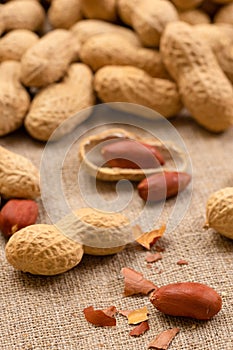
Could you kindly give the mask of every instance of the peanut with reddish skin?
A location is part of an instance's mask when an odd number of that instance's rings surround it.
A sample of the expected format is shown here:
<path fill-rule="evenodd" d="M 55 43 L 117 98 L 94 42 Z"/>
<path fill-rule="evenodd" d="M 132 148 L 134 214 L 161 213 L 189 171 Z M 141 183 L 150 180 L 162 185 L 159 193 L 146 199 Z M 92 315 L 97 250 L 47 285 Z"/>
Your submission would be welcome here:
<path fill-rule="evenodd" d="M 189 317 L 194 318 L 200 320 L 209 320 L 218 313 L 221 309 L 222 305 L 222 301 L 220 295 L 213 289 L 206 285 L 200 283 L 188 282 L 182 283 L 176 283 L 167 285 L 160 288 L 154 292 L 150 298 L 151 303 L 160 311 L 167 315 L 176 316 Z"/>
<path fill-rule="evenodd" d="M 171 172 L 163 171 L 165 172 L 155 174 L 148 177 L 141 181 L 138 187 L 138 191 L 141 198 L 145 201 L 149 201 L 153 202 L 160 201 L 167 198 L 173 197 L 186 188 L 191 180 L 191 176 L 187 173 L 175 172 Z"/>
<path fill-rule="evenodd" d="M 112 167 L 126 168 L 137 169 L 145 169 L 157 167 L 164 164 L 165 162 L 161 154 L 154 145 L 152 146 L 131 140 L 124 140 L 108 144 L 102 148 L 101 152 L 108 165 Z"/>
<path fill-rule="evenodd" d="M 12 199 L 7 202 L 2 209 L 0 213 L 0 229 L 6 238 L 8 238 L 17 231 L 27 226 L 35 224 L 38 214 L 38 206 L 36 202 L 32 200 L 28 200 Z"/>

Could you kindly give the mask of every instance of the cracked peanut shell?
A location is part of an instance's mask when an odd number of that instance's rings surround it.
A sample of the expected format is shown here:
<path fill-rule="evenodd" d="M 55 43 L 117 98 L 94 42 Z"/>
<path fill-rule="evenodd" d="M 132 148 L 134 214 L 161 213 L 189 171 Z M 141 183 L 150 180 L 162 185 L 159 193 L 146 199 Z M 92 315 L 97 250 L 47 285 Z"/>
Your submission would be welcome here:
<path fill-rule="evenodd" d="M 146 176 L 159 172 L 167 170 L 171 172 L 174 167 L 171 163 L 168 167 L 161 167 L 150 169 L 126 169 L 115 167 L 109 167 L 104 164 L 102 156 L 97 162 L 96 160 L 100 154 L 100 150 L 104 144 L 103 142 L 113 139 L 117 139 L 122 140 L 129 139 L 145 143 L 152 146 L 156 146 L 159 151 L 167 162 L 171 161 L 171 157 L 176 160 L 179 171 L 185 171 L 187 168 L 187 164 L 185 156 L 182 150 L 170 143 L 164 145 L 160 142 L 154 139 L 140 137 L 134 133 L 118 128 L 109 129 L 97 134 L 92 135 L 81 141 L 79 149 L 79 156 L 89 174 L 98 179 L 104 181 L 118 181 L 123 179 L 127 179 L 133 181 L 141 181 Z M 93 149 L 97 147 L 96 151 Z"/>

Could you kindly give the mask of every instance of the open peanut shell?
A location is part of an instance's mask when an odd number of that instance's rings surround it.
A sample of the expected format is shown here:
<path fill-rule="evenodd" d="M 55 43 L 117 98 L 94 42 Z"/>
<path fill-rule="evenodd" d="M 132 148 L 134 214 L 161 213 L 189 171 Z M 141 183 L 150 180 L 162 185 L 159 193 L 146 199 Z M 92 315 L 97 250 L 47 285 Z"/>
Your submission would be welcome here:
<path fill-rule="evenodd" d="M 124 179 L 135 181 L 140 181 L 147 176 L 163 171 L 185 171 L 187 168 L 187 162 L 185 152 L 169 142 L 163 144 L 158 140 L 139 136 L 134 133 L 118 128 L 112 128 L 114 129 L 109 129 L 97 134 L 89 136 L 82 140 L 80 144 L 79 155 L 83 164 L 90 175 L 99 180 L 106 181 L 118 181 Z M 165 159 L 165 165 L 150 169 L 137 169 L 110 167 L 104 164 L 99 147 L 106 141 L 113 139 L 122 139 L 129 139 L 145 143 L 152 146 L 156 146 Z"/>

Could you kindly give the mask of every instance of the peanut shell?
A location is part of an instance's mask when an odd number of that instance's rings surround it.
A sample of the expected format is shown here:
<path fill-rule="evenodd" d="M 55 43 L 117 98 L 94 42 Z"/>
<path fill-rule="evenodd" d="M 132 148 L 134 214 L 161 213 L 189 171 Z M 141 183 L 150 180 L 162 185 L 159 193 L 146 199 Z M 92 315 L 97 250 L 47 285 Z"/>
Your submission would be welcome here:
<path fill-rule="evenodd" d="M 199 9 L 191 9 L 193 10 L 188 10 L 180 12 L 179 11 L 179 16 L 180 20 L 188 23 L 192 25 L 203 24 L 207 24 L 211 22 L 211 20 L 209 16 L 203 11 Z"/>
<path fill-rule="evenodd" d="M 15 61 L 5 61 L 0 64 L 0 85 L 1 87 L 0 92 L 0 112 L 1 116 L 0 121 L 0 137 L 14 131 L 24 124 L 23 122 L 30 105 L 30 99 L 29 95 L 20 82 L 20 63 Z"/>
<path fill-rule="evenodd" d="M 54 28 L 61 28 L 68 29 L 82 18 L 81 7 L 81 0 L 53 0 L 50 7 L 48 11 L 48 18 L 51 24 Z"/>
<path fill-rule="evenodd" d="M 32 225 L 20 230 L 13 235 L 8 242 L 5 249 L 7 260 L 15 269 L 37 275 L 46 275 L 50 276 L 59 274 L 67 271 L 73 268 L 81 261 L 83 254 L 83 249 L 81 245 L 69 239 L 60 232 L 55 226 L 43 224 L 36 225 Z"/>
<path fill-rule="evenodd" d="M 92 19 L 88 19 L 77 22 L 75 25 L 71 26 L 71 30 L 76 38 L 79 42 L 81 46 L 82 45 L 90 38 L 96 35 L 100 34 L 115 33 L 121 35 L 126 39 L 133 45 L 137 46 L 141 46 L 141 43 L 138 37 L 135 32 L 127 28 L 100 20 Z"/>
<path fill-rule="evenodd" d="M 95 71 L 107 65 L 135 66 L 144 70 L 153 77 L 162 78 L 170 78 L 163 64 L 161 56 L 158 50 L 155 50 L 143 48 L 139 48 L 133 45 L 125 38 L 121 35 L 114 33 L 108 33 L 94 36 L 85 42 L 80 51 L 80 57 L 82 61 L 90 66 Z"/>
<path fill-rule="evenodd" d="M 132 15 L 132 26 L 139 36 L 144 46 L 151 47 L 158 47 L 160 42 L 160 38 L 167 24 L 174 21 L 178 21 L 179 19 L 178 13 L 175 7 L 171 2 L 164 0 L 144 0 L 140 1 L 134 9 Z"/>
<path fill-rule="evenodd" d="M 79 49 L 79 43 L 76 43 L 72 34 L 72 33 L 64 29 L 57 29 L 46 34 L 23 55 L 21 63 L 22 64 L 21 79 L 26 86 L 43 87 L 59 80 L 64 76 L 70 64 L 75 58 Z"/>
<path fill-rule="evenodd" d="M 176 80 L 183 103 L 191 113 L 197 122 L 209 130 L 215 132 L 220 132 L 225 130 L 233 124 L 233 87 L 221 69 L 209 45 L 197 35 L 191 26 L 183 22 L 176 22 L 168 25 L 161 41 L 161 50 L 165 65 L 172 77 Z"/>
<path fill-rule="evenodd" d="M 36 1 L 20 0 L 18 1 L 14 0 L 0 6 L 0 35 L 4 32 L 16 29 L 27 29 L 32 31 L 36 31 L 42 28 L 45 18 L 45 13 L 43 7 Z"/>
<path fill-rule="evenodd" d="M 225 23 L 233 25 L 233 4 L 232 2 L 224 6 L 219 10 L 215 16 L 214 21 L 216 23 Z"/>
<path fill-rule="evenodd" d="M 122 21 L 126 24 L 130 26 L 132 26 L 132 15 L 134 10 L 140 2 L 142 0 L 118 0 L 117 5 L 118 13 Z"/>
<path fill-rule="evenodd" d="M 130 66 L 107 66 L 102 68 L 96 73 L 94 81 L 94 88 L 99 98 L 105 103 L 112 102 L 125 102 L 137 104 L 150 108 L 160 114 L 167 118 L 176 115 L 181 110 L 182 106 L 179 93 L 176 84 L 170 80 L 154 78 L 141 69 Z"/>
<path fill-rule="evenodd" d="M 43 89 L 37 94 L 32 103 L 28 114 L 25 120 L 25 127 L 32 137 L 44 141 L 48 140 L 59 125 L 70 117 L 74 116 L 77 113 L 91 106 L 95 103 L 95 98 L 93 88 L 93 78 L 92 73 L 88 66 L 80 63 L 73 63 L 70 67 L 66 76 L 62 82 L 55 84 L 53 84 Z M 89 108 L 88 110 L 79 115 L 79 119 L 75 118 L 75 125 L 71 124 L 69 129 L 66 124 L 66 130 L 60 130 L 60 134 L 55 136 L 62 136 L 70 131 L 78 125 L 76 124 L 82 122 L 89 117 L 91 111 Z"/>
<path fill-rule="evenodd" d="M 37 197 L 40 195 L 39 180 L 39 174 L 37 168 L 32 164 L 30 160 L 22 156 L 12 152 L 0 146 L 0 193 L 3 197 L 10 198 L 27 198 L 32 199 Z"/>
<path fill-rule="evenodd" d="M 207 203 L 206 212 L 206 223 L 205 227 L 213 229 L 219 233 L 233 240 L 233 187 L 227 187 L 216 192 L 210 196 Z"/>
<path fill-rule="evenodd" d="M 199 6 L 204 1 L 202 0 L 172 0 L 172 1 L 175 5 L 178 8 L 182 10 L 186 10 L 195 8 Z"/>
<path fill-rule="evenodd" d="M 127 218 L 120 213 L 109 213 L 89 208 L 81 208 L 73 212 L 75 213 L 65 217 L 55 225 L 66 235 L 72 239 L 83 244 L 84 252 L 91 255 L 108 255 L 115 254 L 123 250 L 126 244 L 132 240 L 132 231 Z"/>
<path fill-rule="evenodd" d="M 149 145 L 156 146 L 158 150 L 163 156 L 166 161 L 171 157 L 170 151 L 176 159 L 180 171 L 185 170 L 187 166 L 185 158 L 183 152 L 174 146 L 170 144 L 165 145 L 167 148 L 159 142 L 148 138 L 142 138 L 131 132 L 121 129 L 116 128 L 107 130 L 95 135 L 90 136 L 81 141 L 79 151 L 79 155 L 85 166 L 90 175 L 100 180 L 105 181 L 117 181 L 122 179 L 126 179 L 134 181 L 140 181 L 147 175 L 153 174 L 161 171 L 161 167 L 150 169 L 134 169 L 112 168 L 107 167 L 103 165 L 99 166 L 87 157 L 87 153 L 91 150 L 96 146 L 104 141 L 117 138 L 130 139 L 145 143 Z M 162 169 L 164 170 L 169 169 L 164 167 Z"/>
<path fill-rule="evenodd" d="M 117 17 L 116 8 L 116 1 L 118 0 L 81 0 L 82 4 L 82 11 L 84 15 L 86 18 L 95 19 L 99 19 L 109 21 L 115 21 Z"/>
<path fill-rule="evenodd" d="M 33 45 L 39 40 L 39 38 L 35 33 L 25 29 L 16 29 L 18 30 L 13 30 L 5 35 L 1 40 L 0 38 L 0 61 L 11 60 L 13 60 L 20 61 L 22 56 L 26 51 L 28 49 Z"/>

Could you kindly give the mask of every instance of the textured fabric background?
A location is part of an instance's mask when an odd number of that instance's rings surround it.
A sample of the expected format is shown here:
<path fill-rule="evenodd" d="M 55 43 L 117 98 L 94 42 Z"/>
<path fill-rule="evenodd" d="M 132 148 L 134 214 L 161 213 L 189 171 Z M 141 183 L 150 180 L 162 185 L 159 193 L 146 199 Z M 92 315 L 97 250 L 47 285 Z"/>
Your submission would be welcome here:
<path fill-rule="evenodd" d="M 233 274 L 233 242 L 211 231 L 206 232 L 202 229 L 205 219 L 205 204 L 209 194 L 221 188 L 233 185 L 233 129 L 219 135 L 210 134 L 188 118 L 182 117 L 173 122 L 186 144 L 193 163 L 193 192 L 191 204 L 185 217 L 176 229 L 162 238 L 159 244 L 165 248 L 162 260 L 154 264 L 151 269 L 147 269 L 145 262 L 146 251 L 133 244 L 129 245 L 124 251 L 115 256 L 103 257 L 84 256 L 83 260 L 77 267 L 66 273 L 55 277 L 40 277 L 15 271 L 7 262 L 4 255 L 5 240 L 1 237 L 0 272 L 0 298 L 1 302 L 0 323 L 0 349 L 6 350 L 55 349 L 63 350 L 112 349 L 121 350 L 146 349 L 149 342 L 161 331 L 171 327 L 180 327 L 180 332 L 170 346 L 170 350 L 233 350 Z M 145 296 L 122 297 L 123 280 L 120 274 L 121 267 L 131 267 L 141 272 L 149 279 L 161 286 L 168 283 L 183 281 L 193 281 L 205 283 L 213 287 L 223 296 L 223 307 L 220 313 L 210 321 L 204 322 L 166 316 L 156 311 Z M 105 308 L 113 304 L 119 309 L 134 309 L 147 305 L 150 312 L 149 318 L 150 330 L 139 338 L 130 337 L 129 332 L 132 328 L 123 316 L 117 316 L 117 328 L 96 328 L 85 321 L 82 310 L 91 304 L 96 308 Z M 24 131 L 20 131 L 0 140 L 0 144 L 29 158 L 38 166 L 44 145 L 31 139 Z M 100 192 L 105 196 L 113 196 L 113 185 L 99 184 Z M 50 222 L 40 202 L 40 215 L 38 222 Z M 78 194 L 67 185 L 67 191 L 74 206 Z M 139 204 L 139 200 L 136 195 L 129 210 L 133 213 Z M 177 266 L 178 259 L 186 259 L 190 265 Z M 68 170 L 75 172 L 75 165 L 67 163 Z M 173 199 L 167 203 L 172 207 Z"/>

